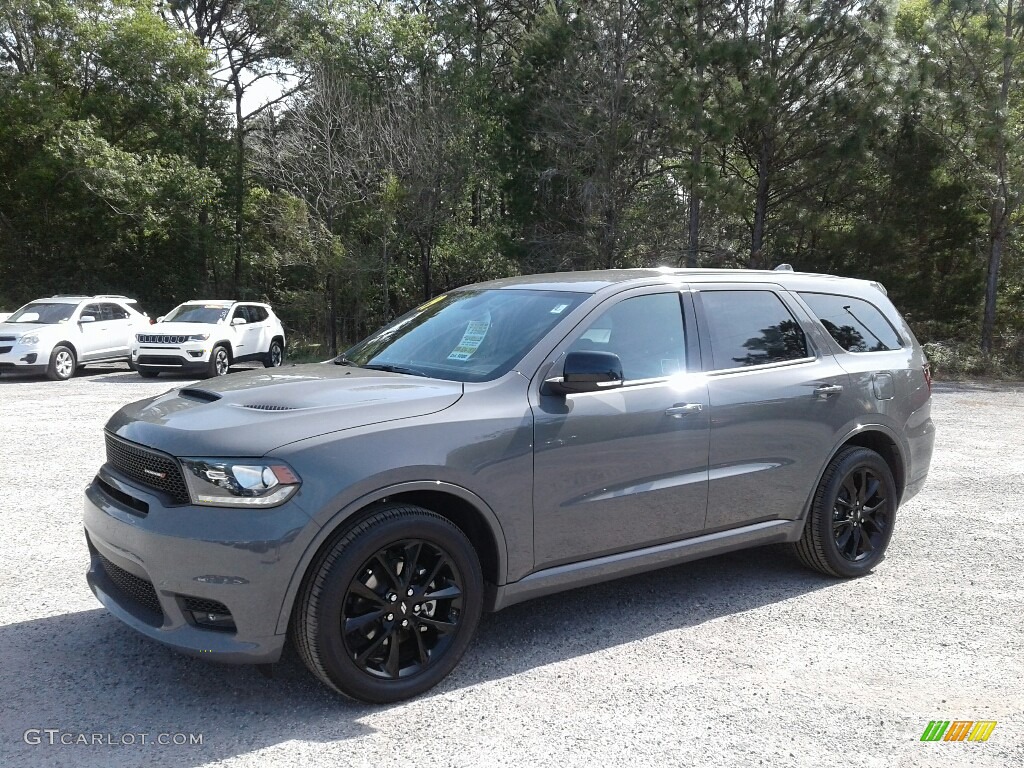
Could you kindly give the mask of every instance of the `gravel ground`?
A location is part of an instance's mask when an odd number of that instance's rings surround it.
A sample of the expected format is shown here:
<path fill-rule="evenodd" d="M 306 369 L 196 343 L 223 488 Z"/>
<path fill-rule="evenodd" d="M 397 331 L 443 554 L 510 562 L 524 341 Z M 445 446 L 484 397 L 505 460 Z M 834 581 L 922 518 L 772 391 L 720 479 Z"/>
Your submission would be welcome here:
<path fill-rule="evenodd" d="M 233 765 L 606 766 L 1024 766 L 1024 527 L 1020 523 L 1021 448 L 1024 431 L 1024 385 L 937 385 L 934 406 L 939 441 L 926 490 L 902 510 L 887 561 L 868 577 L 840 583 L 805 571 L 779 547 L 747 551 L 534 601 L 484 618 L 477 640 L 455 673 L 436 690 L 416 700 L 389 707 L 365 707 L 328 694 L 292 656 L 267 680 L 254 669 L 220 666 L 184 657 L 135 635 L 100 608 L 84 582 L 87 554 L 81 527 L 81 491 L 103 459 L 101 425 L 119 405 L 183 384 L 162 379 L 150 383 L 116 366 L 64 382 L 0 378 L 0 480 L 11 496 L 4 508 L 0 574 L 0 766 Z M 998 720 L 987 743 L 921 743 L 920 734 L 932 719 Z M 161 734 L 201 734 L 202 745 L 154 745 Z M 39 735 L 40 744 L 25 744 L 25 729 L 58 729 Z M 104 744 L 59 744 L 83 734 Z"/>

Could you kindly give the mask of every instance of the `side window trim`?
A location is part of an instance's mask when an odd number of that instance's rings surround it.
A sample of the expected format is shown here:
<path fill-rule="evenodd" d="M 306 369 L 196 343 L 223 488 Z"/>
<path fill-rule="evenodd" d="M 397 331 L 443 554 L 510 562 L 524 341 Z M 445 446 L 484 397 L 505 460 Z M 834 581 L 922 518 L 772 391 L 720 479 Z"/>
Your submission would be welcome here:
<path fill-rule="evenodd" d="M 719 375 L 762 370 L 817 362 L 821 355 L 815 344 L 812 334 L 808 331 L 806 318 L 800 319 L 807 312 L 801 307 L 794 307 L 791 298 L 782 287 L 772 283 L 756 284 L 739 284 L 728 283 L 693 286 L 692 291 L 697 323 L 697 330 L 700 340 L 702 371 L 709 375 Z M 804 334 L 808 356 L 790 360 L 775 361 L 754 365 L 725 368 L 715 368 L 712 352 L 710 325 L 700 293 L 710 291 L 758 291 L 769 292 L 776 296 L 800 327 Z"/>

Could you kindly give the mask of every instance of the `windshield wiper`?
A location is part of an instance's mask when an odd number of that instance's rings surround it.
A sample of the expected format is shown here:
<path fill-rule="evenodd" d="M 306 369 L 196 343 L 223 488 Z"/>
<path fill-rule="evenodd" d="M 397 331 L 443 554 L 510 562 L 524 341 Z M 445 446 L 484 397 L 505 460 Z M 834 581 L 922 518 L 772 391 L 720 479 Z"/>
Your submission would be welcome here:
<path fill-rule="evenodd" d="M 427 378 L 427 374 L 417 369 L 403 366 L 388 364 L 367 364 L 359 367 L 367 369 L 418 376 Z"/>
<path fill-rule="evenodd" d="M 357 367 L 361 367 L 356 363 L 342 356 L 334 358 L 333 363 L 337 365 L 341 365 Z"/>

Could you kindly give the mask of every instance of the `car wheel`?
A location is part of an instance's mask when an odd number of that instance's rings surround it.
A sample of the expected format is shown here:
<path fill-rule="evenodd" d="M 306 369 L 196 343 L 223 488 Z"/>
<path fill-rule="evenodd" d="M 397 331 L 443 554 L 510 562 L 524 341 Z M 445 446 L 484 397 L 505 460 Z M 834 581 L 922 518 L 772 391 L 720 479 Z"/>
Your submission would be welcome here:
<path fill-rule="evenodd" d="M 142 367 L 137 367 L 136 371 L 141 377 L 149 379 L 155 378 L 159 375 L 159 371 L 154 370 Z"/>
<path fill-rule="evenodd" d="M 801 539 L 795 546 L 797 556 L 808 567 L 832 576 L 853 577 L 865 574 L 882 561 L 893 531 L 898 501 L 898 492 L 889 467 L 879 454 L 867 448 L 852 447 L 840 452 L 829 464 L 816 491 Z"/>
<path fill-rule="evenodd" d="M 230 367 L 230 355 L 226 347 L 222 345 L 218 345 L 212 350 L 207 373 L 207 378 L 219 377 L 227 374 Z"/>
<path fill-rule="evenodd" d="M 128 359 L 127 364 L 128 366 L 130 371 L 137 371 L 138 366 L 137 365 L 134 361 Z"/>
<path fill-rule="evenodd" d="M 271 342 L 269 351 L 264 357 L 264 366 L 268 368 L 279 367 L 283 364 L 284 358 L 284 351 L 280 342 L 276 339 Z"/>
<path fill-rule="evenodd" d="M 74 351 L 66 346 L 58 345 L 52 351 L 46 373 L 47 378 L 51 380 L 67 380 L 74 376 L 77 367 L 77 363 Z"/>
<path fill-rule="evenodd" d="M 398 505 L 386 507 L 354 527 L 323 552 L 310 570 L 297 599 L 291 626 L 292 640 L 309 669 L 326 685 L 345 695 L 370 703 L 388 703 L 415 696 L 433 687 L 452 671 L 469 645 L 481 615 L 483 600 L 483 582 L 478 556 L 464 533 L 445 518 L 416 506 Z"/>

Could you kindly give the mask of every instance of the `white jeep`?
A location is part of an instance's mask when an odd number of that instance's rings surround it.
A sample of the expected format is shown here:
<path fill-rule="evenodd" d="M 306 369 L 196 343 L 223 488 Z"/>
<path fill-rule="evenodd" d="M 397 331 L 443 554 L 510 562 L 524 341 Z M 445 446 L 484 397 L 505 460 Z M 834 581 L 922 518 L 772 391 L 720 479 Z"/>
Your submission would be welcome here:
<path fill-rule="evenodd" d="M 120 295 L 74 296 L 59 295 L 30 302 L 0 323 L 0 372 L 45 373 L 51 380 L 68 380 L 81 368 L 91 363 L 129 362 L 131 342 L 136 332 L 149 327 L 150 319 L 138 309 L 134 300 Z"/>
<path fill-rule="evenodd" d="M 282 324 L 268 304 L 254 302 L 206 301 L 197 300 L 181 304 L 149 328 L 136 334 L 131 351 L 131 359 L 141 377 L 152 378 L 162 372 L 191 373 L 209 377 L 226 375 L 231 364 L 247 361 L 260 361 L 267 367 L 279 367 L 284 361 L 285 337 Z"/>

